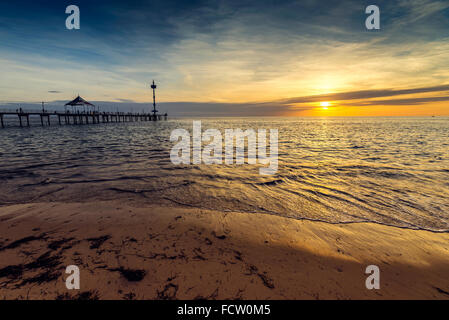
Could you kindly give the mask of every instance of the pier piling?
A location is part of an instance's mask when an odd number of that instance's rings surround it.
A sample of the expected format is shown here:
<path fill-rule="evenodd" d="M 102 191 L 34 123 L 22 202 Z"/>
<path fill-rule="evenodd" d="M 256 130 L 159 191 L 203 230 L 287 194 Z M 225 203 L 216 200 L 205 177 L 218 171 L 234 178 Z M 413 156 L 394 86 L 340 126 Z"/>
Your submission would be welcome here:
<path fill-rule="evenodd" d="M 152 121 L 167 120 L 167 115 L 146 113 L 142 114 L 138 113 L 123 113 L 119 112 L 109 113 L 105 112 L 101 113 L 82 113 L 58 112 L 50 113 L 47 111 L 25 111 L 21 110 L 11 111 L 4 111 L 0 110 L 0 127 L 4 129 L 7 124 L 5 120 L 5 116 L 15 116 L 18 118 L 20 127 L 30 127 L 30 117 L 39 117 L 41 126 L 43 127 L 47 125 L 51 127 L 51 117 L 57 117 L 58 125 L 69 125 L 98 124 L 129 122 Z M 25 117 L 26 123 L 23 122 Z"/>

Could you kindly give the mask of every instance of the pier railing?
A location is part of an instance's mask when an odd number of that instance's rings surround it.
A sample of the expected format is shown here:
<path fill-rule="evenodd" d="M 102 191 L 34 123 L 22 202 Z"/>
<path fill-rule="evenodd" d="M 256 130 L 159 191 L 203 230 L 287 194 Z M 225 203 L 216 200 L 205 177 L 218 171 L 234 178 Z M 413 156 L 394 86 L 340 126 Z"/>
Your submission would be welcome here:
<path fill-rule="evenodd" d="M 54 118 L 58 120 L 58 125 L 70 124 L 75 125 L 124 122 L 147 121 L 152 121 L 167 120 L 167 114 L 134 113 L 128 112 L 109 112 L 87 111 L 82 111 L 72 112 L 67 110 L 63 112 L 45 110 L 25 110 L 21 109 L 12 110 L 0 109 L 0 124 L 2 128 L 5 128 L 5 116 L 14 117 L 18 118 L 20 127 L 30 127 L 30 117 L 35 117 L 40 118 L 40 122 L 42 126 L 51 125 L 51 119 Z"/>

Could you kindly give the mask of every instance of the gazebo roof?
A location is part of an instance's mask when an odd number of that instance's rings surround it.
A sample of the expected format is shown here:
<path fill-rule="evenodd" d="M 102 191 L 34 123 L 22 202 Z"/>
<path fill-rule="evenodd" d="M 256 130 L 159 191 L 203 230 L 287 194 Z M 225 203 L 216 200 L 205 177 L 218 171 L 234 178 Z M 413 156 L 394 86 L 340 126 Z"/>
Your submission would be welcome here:
<path fill-rule="evenodd" d="M 91 103 L 90 103 L 82 98 L 83 97 L 78 96 L 78 97 L 71 101 L 65 104 L 66 107 L 67 105 L 74 106 L 83 106 L 81 105 L 95 106 Z"/>

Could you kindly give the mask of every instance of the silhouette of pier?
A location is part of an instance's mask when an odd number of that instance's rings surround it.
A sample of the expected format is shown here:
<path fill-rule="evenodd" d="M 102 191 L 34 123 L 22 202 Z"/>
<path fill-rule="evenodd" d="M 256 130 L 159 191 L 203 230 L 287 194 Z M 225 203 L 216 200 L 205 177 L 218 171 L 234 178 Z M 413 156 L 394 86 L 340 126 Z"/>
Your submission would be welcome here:
<path fill-rule="evenodd" d="M 1 127 L 5 129 L 5 116 L 13 116 L 18 117 L 20 127 L 30 127 L 30 118 L 33 117 L 40 119 L 41 126 L 49 126 L 57 121 L 57 125 L 81 125 L 107 123 L 136 122 L 139 121 L 150 121 L 167 120 L 167 114 L 134 113 L 114 112 L 99 112 L 95 111 L 85 112 L 72 112 L 68 111 L 64 112 L 30 111 L 16 110 L 18 111 L 4 111 L 0 110 L 0 119 Z M 50 120 L 54 118 L 54 122 Z"/>
<path fill-rule="evenodd" d="M 41 126 L 50 126 L 52 122 L 51 118 L 57 118 L 58 125 L 81 125 L 107 123 L 133 122 L 140 121 L 152 121 L 167 120 L 167 113 L 163 114 L 158 114 L 156 107 L 155 92 L 156 86 L 153 79 L 151 87 L 153 91 L 153 109 L 150 113 L 114 112 L 100 112 L 95 105 L 85 100 L 78 95 L 75 99 L 65 104 L 65 108 L 64 112 L 50 112 L 45 109 L 44 102 L 42 102 L 42 110 L 38 111 L 25 111 L 21 108 L 14 111 L 0 110 L 0 122 L 1 128 L 5 128 L 5 116 L 9 116 L 18 117 L 20 127 L 30 127 L 30 117 L 39 117 Z M 72 111 L 66 109 L 71 106 Z M 85 110 L 78 110 L 81 106 Z"/>

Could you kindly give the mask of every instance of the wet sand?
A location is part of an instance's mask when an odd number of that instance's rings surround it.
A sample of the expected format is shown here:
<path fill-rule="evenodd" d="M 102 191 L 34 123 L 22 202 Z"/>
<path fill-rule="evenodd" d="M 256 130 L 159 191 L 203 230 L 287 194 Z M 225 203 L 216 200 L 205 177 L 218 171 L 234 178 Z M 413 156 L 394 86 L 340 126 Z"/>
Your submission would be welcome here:
<path fill-rule="evenodd" d="M 357 223 L 340 225 L 311 221 L 300 221 L 271 215 L 212 211 L 196 209 L 130 205 L 128 201 L 112 201 L 81 203 L 33 203 L 0 207 L 0 299 L 449 299 L 449 234 L 405 229 L 369 223 Z M 67 290 L 65 286 L 65 267 L 76 264 L 81 270 L 81 290 Z M 373 264 L 380 267 L 380 290 L 368 290 L 365 286 L 365 267 Z"/>

